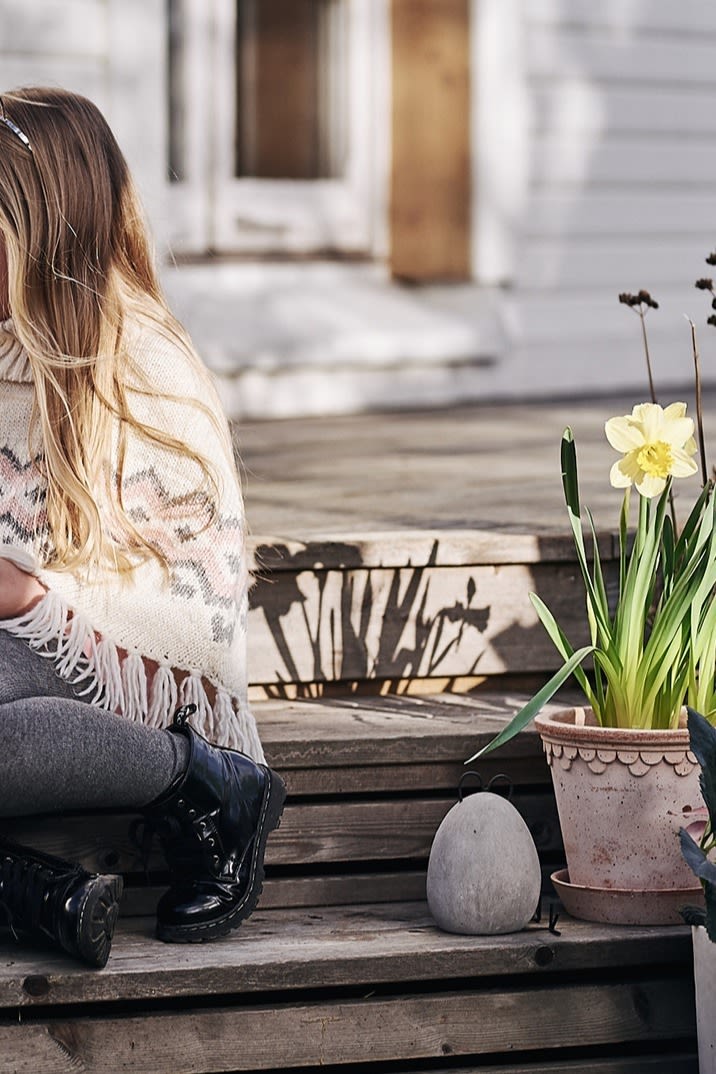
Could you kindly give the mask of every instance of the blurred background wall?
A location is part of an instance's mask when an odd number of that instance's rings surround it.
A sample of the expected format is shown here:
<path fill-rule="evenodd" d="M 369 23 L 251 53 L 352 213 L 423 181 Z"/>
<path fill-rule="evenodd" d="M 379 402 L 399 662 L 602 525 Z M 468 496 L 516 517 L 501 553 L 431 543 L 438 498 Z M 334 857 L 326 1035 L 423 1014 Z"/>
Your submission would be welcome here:
<path fill-rule="evenodd" d="M 692 373 L 686 313 L 703 326 L 710 297 L 693 289 L 716 239 L 716 5 L 697 0 L 362 0 L 0 0 L 0 85 L 60 84 L 88 95 L 107 113 L 137 177 L 156 238 L 166 290 L 218 380 L 232 416 L 262 417 L 346 412 L 374 407 L 434 406 L 477 399 L 645 390 L 638 323 L 616 294 L 647 287 L 662 305 L 649 319 L 658 385 L 686 386 Z M 716 381 L 716 329 L 700 328 L 706 380 Z"/>

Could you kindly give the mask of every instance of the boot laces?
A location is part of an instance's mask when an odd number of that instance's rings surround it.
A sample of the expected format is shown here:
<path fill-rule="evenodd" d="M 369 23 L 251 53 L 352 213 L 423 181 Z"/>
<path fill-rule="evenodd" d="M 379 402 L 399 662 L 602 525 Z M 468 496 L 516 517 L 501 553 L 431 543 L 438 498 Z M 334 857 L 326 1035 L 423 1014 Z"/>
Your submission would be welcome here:
<path fill-rule="evenodd" d="M 138 818 L 131 822 L 129 833 L 129 840 L 139 856 L 146 883 L 151 884 L 150 859 L 155 838 L 159 839 L 168 866 L 171 872 L 181 869 L 190 869 L 202 864 L 210 848 L 205 845 L 206 835 L 195 823 L 196 834 L 194 838 L 188 837 L 179 820 L 174 817 L 163 817 L 156 820 L 148 818 Z"/>
<path fill-rule="evenodd" d="M 203 871 L 214 872 L 223 855 L 220 850 L 220 840 L 213 818 L 208 814 L 185 820 L 183 824 L 179 817 L 169 815 L 159 818 L 137 818 L 130 824 L 129 839 L 139 855 L 147 884 L 150 883 L 149 861 L 155 837 L 159 838 L 170 872 L 184 871 L 188 872 Z"/>

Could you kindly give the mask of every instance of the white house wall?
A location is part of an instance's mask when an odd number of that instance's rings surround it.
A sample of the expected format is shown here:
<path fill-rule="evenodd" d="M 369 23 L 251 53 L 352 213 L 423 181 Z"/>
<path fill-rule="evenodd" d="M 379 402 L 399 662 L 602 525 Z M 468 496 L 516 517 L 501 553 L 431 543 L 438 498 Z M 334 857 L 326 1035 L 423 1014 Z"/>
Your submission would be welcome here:
<path fill-rule="evenodd" d="M 649 289 L 663 307 L 648 317 L 659 385 L 688 384 L 692 370 L 687 313 L 700 325 L 706 375 L 715 370 L 716 338 L 703 322 L 710 311 L 704 294 L 693 289 L 694 279 L 712 273 L 703 260 L 716 244 L 716 5 L 689 0 L 677 4 L 667 0 L 523 0 L 523 81 L 527 110 L 528 173 L 522 219 L 517 230 L 508 317 L 510 345 L 499 370 L 506 380 L 537 392 L 606 390 L 626 386 L 645 390 L 637 319 L 617 302 L 617 292 Z"/>
<path fill-rule="evenodd" d="M 164 31 L 164 0 L 0 0 L 0 91 L 27 85 L 61 86 L 90 97 L 106 114 L 127 156 L 152 221 L 162 225 L 165 171 L 166 128 L 163 98 L 165 76 Z"/>
<path fill-rule="evenodd" d="M 694 0 L 471 0 L 473 28 L 474 285 L 403 289 L 390 282 L 380 258 L 385 252 L 385 190 L 389 168 L 386 133 L 390 110 L 387 48 L 375 51 L 376 81 L 382 95 L 376 117 L 376 262 L 372 264 L 235 262 L 166 266 L 165 279 L 170 295 L 220 379 L 227 403 L 236 416 L 339 411 L 379 405 L 441 404 L 471 398 L 644 389 L 637 319 L 617 302 L 618 291 L 648 288 L 662 305 L 649 319 L 658 384 L 664 388 L 690 382 L 689 314 L 702 326 L 708 311 L 708 297 L 692 288 L 695 277 L 710 274 L 702 259 L 716 246 L 716 4 Z M 166 183 L 165 41 L 164 0 L 0 0 L 0 88 L 31 83 L 64 85 L 91 96 L 106 111 L 136 174 L 161 245 L 178 228 L 177 192 Z M 188 247 L 198 246 L 207 204 L 184 206 Z M 716 328 L 700 329 L 706 378 L 716 380 Z M 207 13 L 224 0 L 205 0 Z M 361 0 L 387 10 L 385 0 Z"/>

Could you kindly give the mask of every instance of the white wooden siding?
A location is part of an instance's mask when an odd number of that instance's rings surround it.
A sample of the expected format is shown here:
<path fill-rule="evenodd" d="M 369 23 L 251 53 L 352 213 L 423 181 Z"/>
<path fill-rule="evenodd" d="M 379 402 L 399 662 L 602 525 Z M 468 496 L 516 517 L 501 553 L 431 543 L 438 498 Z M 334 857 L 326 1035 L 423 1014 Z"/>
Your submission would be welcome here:
<path fill-rule="evenodd" d="M 295 377 L 316 393 L 315 409 L 350 409 L 375 402 L 444 402 L 466 396 L 532 395 L 630 388 L 643 396 L 644 380 L 637 320 L 616 301 L 619 291 L 649 288 L 663 307 L 648 318 L 658 384 L 664 390 L 690 381 L 687 313 L 697 321 L 708 379 L 716 350 L 716 330 L 703 326 L 710 311 L 708 297 L 692 288 L 695 278 L 713 273 L 703 259 L 716 245 L 716 2 L 707 0 L 471 0 L 474 104 L 471 122 L 476 200 L 473 252 L 476 287 L 402 291 L 370 269 L 365 281 L 356 266 L 242 265 L 223 283 L 222 268 L 197 266 L 168 273 L 167 279 L 209 359 L 231 380 L 252 379 L 261 385 L 236 392 L 236 413 L 250 395 L 252 414 L 268 413 L 283 389 L 282 414 L 306 406 Z M 211 228 L 212 164 L 201 109 L 188 128 L 187 178 L 183 191 L 166 183 L 166 33 L 164 0 L 0 0 L 0 88 L 32 83 L 63 85 L 88 95 L 104 109 L 138 179 L 160 241 L 173 238 L 178 249 L 200 251 Z M 386 250 L 388 147 L 378 136 L 372 175 L 364 191 L 374 252 Z M 215 0 L 185 0 L 193 16 L 191 42 L 203 41 Z M 206 105 L 209 72 L 205 63 L 188 68 L 192 100 Z M 373 57 L 373 75 L 388 102 L 386 46 Z M 275 210 L 256 199 L 253 215 Z"/>
<path fill-rule="evenodd" d="M 90 97 L 105 113 L 128 159 L 149 214 L 161 238 L 165 229 L 168 212 L 163 198 L 166 158 L 164 0 L 0 0 L 0 91 L 27 85 L 59 86 Z"/>
<path fill-rule="evenodd" d="M 67 58 L 87 56 L 104 56 L 107 51 L 107 36 L 106 3 L 101 0 L 13 0 L 4 0 L 0 7 L 0 49 L 3 54 L 20 54 L 37 58 L 41 56 L 63 56 Z"/>
<path fill-rule="evenodd" d="M 512 248 L 511 289 L 503 301 L 510 340 L 492 389 L 508 395 L 513 383 L 525 394 L 604 391 L 620 387 L 644 394 L 645 382 L 637 319 L 617 303 L 618 292 L 649 289 L 662 305 L 648 319 L 658 383 L 663 389 L 690 383 L 691 357 L 686 313 L 697 321 L 708 377 L 710 352 L 716 349 L 716 331 L 703 325 L 710 311 L 708 297 L 693 288 L 695 278 L 714 274 L 703 260 L 716 246 L 716 5 L 693 0 L 676 3 L 666 0 L 521 0 L 523 93 L 527 109 L 524 134 L 527 176 Z"/>
<path fill-rule="evenodd" d="M 35 0 L 32 4 L 22 0 L 1 0 L 0 5 L 0 91 L 33 84 L 65 87 L 89 96 L 103 108 L 108 104 L 107 68 L 108 46 L 107 3 L 102 0 Z"/>

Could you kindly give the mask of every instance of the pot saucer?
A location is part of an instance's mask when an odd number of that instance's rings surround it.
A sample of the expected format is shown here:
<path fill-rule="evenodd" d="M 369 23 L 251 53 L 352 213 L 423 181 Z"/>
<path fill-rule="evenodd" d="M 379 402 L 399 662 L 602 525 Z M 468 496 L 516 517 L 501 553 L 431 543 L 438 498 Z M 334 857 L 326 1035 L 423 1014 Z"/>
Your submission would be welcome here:
<path fill-rule="evenodd" d="M 562 869 L 550 875 L 553 885 L 566 911 L 570 916 L 585 920 L 609 924 L 641 925 L 685 924 L 678 911 L 686 905 L 704 906 L 703 892 L 701 888 L 641 890 L 595 888 L 571 884 L 567 869 Z"/>

